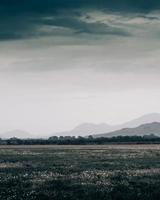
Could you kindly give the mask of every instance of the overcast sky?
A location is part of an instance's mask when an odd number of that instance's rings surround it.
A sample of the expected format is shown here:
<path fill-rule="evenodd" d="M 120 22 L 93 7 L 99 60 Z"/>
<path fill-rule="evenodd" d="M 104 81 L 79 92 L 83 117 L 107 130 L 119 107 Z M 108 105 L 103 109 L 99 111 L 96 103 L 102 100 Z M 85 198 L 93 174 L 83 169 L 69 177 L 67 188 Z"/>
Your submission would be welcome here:
<path fill-rule="evenodd" d="M 11 0 L 0 0 L 0 128 L 0 132 L 7 131 L 14 129 L 22 129 L 37 134 L 41 135 L 70 129 L 79 124 L 85 122 L 117 124 L 150 112 L 160 112 L 160 0 Z"/>

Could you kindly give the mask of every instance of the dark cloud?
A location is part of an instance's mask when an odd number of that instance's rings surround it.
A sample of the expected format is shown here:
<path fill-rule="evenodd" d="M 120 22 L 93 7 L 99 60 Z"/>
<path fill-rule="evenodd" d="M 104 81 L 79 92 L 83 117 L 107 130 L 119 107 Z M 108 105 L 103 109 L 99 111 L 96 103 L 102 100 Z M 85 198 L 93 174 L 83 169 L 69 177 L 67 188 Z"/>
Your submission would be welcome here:
<path fill-rule="evenodd" d="M 21 12 L 32 12 L 36 13 L 43 12 L 47 12 L 52 10 L 63 9 L 84 8 L 101 8 L 120 11 L 121 10 L 128 10 L 132 11 L 136 10 L 143 11 L 151 10 L 160 8 L 160 1 L 158 0 L 11 0 L 13 1 L 7 0 L 1 0 L 0 5 L 8 8 L 8 10 L 13 11 L 15 10 Z"/>
<path fill-rule="evenodd" d="M 95 34 L 109 34 L 125 36 L 129 36 L 129 33 L 126 32 L 119 28 L 113 27 L 100 22 L 94 22 L 90 23 L 85 21 L 83 21 L 77 18 L 72 16 L 73 17 L 57 17 L 54 19 L 45 19 L 41 21 L 41 24 L 46 25 L 59 27 L 63 27 L 72 29 L 75 33 L 80 34 L 80 33 Z"/>
<path fill-rule="evenodd" d="M 100 10 L 104 12 L 112 12 L 127 13 L 134 12 L 145 13 L 150 11 L 155 10 L 160 8 L 160 0 L 11 0 L 0 0 L 0 40 L 19 39 L 41 36 L 47 34 L 47 32 L 41 32 L 40 27 L 46 25 L 52 27 L 61 27 L 68 28 L 72 30 L 73 34 L 80 34 L 84 33 L 89 34 L 101 34 L 105 35 L 109 34 L 123 36 L 127 36 L 130 34 L 128 32 L 120 28 L 105 24 L 99 21 L 90 23 L 86 21 L 81 20 L 80 17 L 85 11 L 87 15 L 87 10 Z M 51 19 L 47 19 L 47 17 L 54 17 Z M 148 19 L 153 21 L 153 18 Z M 52 31 L 53 36 L 55 31 Z M 65 31 L 63 34 L 65 35 Z M 52 33 L 50 32 L 48 34 Z"/>

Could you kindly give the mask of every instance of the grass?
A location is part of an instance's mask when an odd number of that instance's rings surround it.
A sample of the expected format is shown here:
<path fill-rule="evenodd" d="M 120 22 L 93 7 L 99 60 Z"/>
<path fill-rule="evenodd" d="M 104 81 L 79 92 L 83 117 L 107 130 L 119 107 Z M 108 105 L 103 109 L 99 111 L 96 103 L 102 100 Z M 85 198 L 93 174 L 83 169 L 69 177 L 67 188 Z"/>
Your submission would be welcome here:
<path fill-rule="evenodd" d="M 100 146 L 96 145 L 91 146 L 85 145 L 87 146 L 1 146 L 0 151 L 0 199 L 5 200 L 87 200 L 158 200 L 160 196 L 160 145 L 104 145 Z"/>

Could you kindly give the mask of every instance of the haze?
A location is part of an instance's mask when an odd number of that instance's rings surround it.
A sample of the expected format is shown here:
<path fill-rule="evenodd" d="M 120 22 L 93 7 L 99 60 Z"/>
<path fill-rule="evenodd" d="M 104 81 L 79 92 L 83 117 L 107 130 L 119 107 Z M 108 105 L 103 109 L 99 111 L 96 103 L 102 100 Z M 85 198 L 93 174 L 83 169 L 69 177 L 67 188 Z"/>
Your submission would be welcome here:
<path fill-rule="evenodd" d="M 42 135 L 54 132 L 69 130 L 79 124 L 85 122 L 119 124 L 147 113 L 160 112 L 160 65 L 160 45 L 159 41 L 160 37 L 160 1 L 154 0 L 145 2 L 143 1 L 119 0 L 115 7 L 115 1 L 81 0 L 68 1 L 62 0 L 34 0 L 36 1 L 26 0 L 22 1 L 16 0 L 12 3 L 6 0 L 0 2 L 0 118 L 0 130 L 3 132 L 15 129 L 21 129 L 36 134 Z"/>

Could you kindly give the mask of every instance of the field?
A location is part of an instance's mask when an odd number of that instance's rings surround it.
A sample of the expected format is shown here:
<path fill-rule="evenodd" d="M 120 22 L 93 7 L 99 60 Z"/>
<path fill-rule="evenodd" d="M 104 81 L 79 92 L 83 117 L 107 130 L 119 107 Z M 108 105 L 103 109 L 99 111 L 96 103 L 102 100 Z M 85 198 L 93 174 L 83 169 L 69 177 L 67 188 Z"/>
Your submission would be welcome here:
<path fill-rule="evenodd" d="M 100 146 L 96 145 L 89 146 L 84 146 L 0 146 L 0 200 L 156 200 L 160 199 L 160 145 L 104 145 Z"/>

